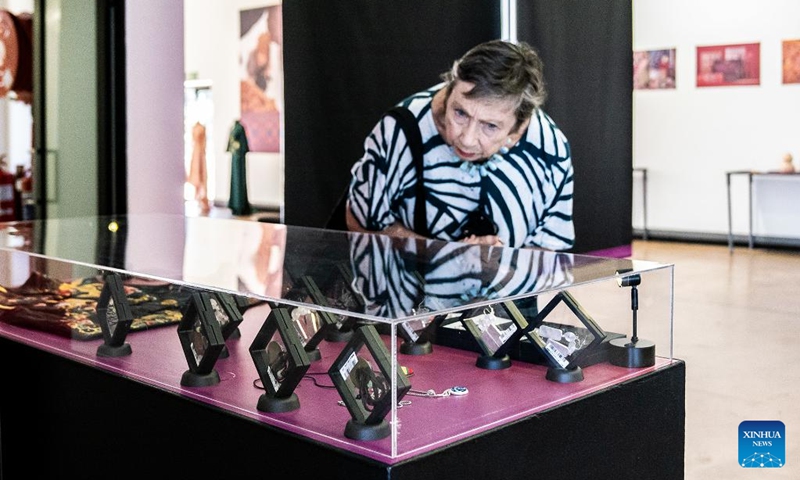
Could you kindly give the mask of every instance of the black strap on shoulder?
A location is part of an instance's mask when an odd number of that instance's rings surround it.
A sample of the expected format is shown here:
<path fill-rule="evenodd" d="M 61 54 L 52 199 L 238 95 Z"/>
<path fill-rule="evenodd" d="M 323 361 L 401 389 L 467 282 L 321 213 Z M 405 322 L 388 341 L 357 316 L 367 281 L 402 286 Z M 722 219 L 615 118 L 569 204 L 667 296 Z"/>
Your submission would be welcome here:
<path fill-rule="evenodd" d="M 395 106 L 386 113 L 395 118 L 399 126 L 403 129 L 413 160 L 415 167 L 417 180 L 416 183 L 416 193 L 414 225 L 414 232 L 425 237 L 430 237 L 426 215 L 426 199 L 423 178 L 423 152 L 422 139 L 417 120 L 412 112 L 406 108 L 401 106 Z"/>

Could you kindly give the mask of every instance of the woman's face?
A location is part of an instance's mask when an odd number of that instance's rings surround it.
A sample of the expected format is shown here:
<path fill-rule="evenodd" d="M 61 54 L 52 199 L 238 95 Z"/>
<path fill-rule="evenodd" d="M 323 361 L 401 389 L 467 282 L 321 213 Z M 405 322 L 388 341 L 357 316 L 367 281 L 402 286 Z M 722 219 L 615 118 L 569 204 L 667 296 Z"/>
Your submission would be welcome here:
<path fill-rule="evenodd" d="M 464 95 L 472 89 L 473 84 L 457 80 L 445 104 L 445 142 L 451 146 L 458 157 L 466 161 L 475 161 L 488 158 L 499 151 L 502 146 L 510 147 L 518 141 L 521 134 L 510 132 L 516 122 L 513 100 L 507 99 L 486 98 L 482 99 L 468 98 Z M 518 132 L 524 131 L 524 126 Z"/>

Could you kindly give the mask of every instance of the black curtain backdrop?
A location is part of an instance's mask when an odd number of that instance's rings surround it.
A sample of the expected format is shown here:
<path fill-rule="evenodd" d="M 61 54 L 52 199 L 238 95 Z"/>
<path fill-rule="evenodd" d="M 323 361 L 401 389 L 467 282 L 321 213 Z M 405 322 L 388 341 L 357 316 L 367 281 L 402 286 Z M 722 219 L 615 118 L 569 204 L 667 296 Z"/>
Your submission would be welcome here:
<path fill-rule="evenodd" d="M 549 97 L 544 108 L 564 132 L 571 144 L 575 172 L 574 217 L 576 232 L 576 244 L 572 251 L 578 253 L 629 245 L 632 239 L 632 9 L 631 0 L 594 0 L 589 2 L 578 0 L 526 0 L 517 2 L 518 24 L 518 39 L 535 46 L 543 58 Z"/>
<path fill-rule="evenodd" d="M 350 178 L 350 168 L 363 152 L 363 142 L 382 113 L 407 96 L 440 82 L 439 75 L 451 66 L 452 62 L 476 44 L 500 37 L 500 2 L 483 0 L 411 0 L 397 1 L 351 0 L 339 2 L 324 0 L 283 2 L 285 126 L 285 199 L 284 222 L 293 225 L 320 227 L 324 225 Z"/>

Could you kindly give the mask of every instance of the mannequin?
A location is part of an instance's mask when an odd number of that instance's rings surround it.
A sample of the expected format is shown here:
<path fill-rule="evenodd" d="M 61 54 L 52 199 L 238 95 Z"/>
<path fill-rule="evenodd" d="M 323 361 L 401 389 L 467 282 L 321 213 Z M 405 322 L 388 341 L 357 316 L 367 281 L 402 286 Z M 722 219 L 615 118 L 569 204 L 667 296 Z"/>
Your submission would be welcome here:
<path fill-rule="evenodd" d="M 209 201 L 207 197 L 207 179 L 206 156 L 206 131 L 205 126 L 198 122 L 192 128 L 193 150 L 189 171 L 186 181 L 192 185 L 195 189 L 195 199 L 198 203 L 201 213 L 206 214 L 210 211 Z"/>
<path fill-rule="evenodd" d="M 234 216 L 245 216 L 251 214 L 252 210 L 248 200 L 247 187 L 246 160 L 246 155 L 249 150 L 248 142 L 245 129 L 238 119 L 236 120 L 230 133 L 227 151 L 231 152 L 231 179 L 230 196 L 228 205 Z"/>

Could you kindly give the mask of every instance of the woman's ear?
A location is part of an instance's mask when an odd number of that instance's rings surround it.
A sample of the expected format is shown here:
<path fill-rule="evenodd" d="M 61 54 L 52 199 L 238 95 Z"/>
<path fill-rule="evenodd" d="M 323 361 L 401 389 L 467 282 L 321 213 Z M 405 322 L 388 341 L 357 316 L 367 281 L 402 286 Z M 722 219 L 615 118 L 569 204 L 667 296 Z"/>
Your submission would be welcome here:
<path fill-rule="evenodd" d="M 517 130 L 510 133 L 508 137 L 506 147 L 509 148 L 517 144 L 529 125 L 530 123 L 530 119 L 528 119 L 522 123 Z"/>

